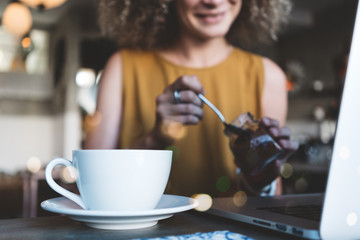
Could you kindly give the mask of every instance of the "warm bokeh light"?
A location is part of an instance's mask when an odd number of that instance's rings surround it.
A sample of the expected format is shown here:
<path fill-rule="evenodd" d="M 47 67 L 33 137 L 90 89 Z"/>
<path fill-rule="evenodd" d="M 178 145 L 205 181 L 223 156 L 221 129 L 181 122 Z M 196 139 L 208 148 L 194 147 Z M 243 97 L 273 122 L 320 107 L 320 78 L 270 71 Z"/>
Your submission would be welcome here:
<path fill-rule="evenodd" d="M 184 137 L 186 133 L 186 129 L 181 123 L 177 122 L 170 122 L 166 124 L 165 124 L 163 128 L 163 132 L 164 134 L 169 136 L 174 139 L 180 139 Z"/>
<path fill-rule="evenodd" d="M 346 146 L 342 146 L 344 147 L 341 147 L 339 155 L 340 155 L 340 156 L 343 160 L 347 160 L 350 156 L 350 149 Z"/>
<path fill-rule="evenodd" d="M 247 200 L 247 194 L 243 191 L 239 191 L 235 193 L 233 197 L 233 202 L 235 206 L 240 207 L 246 204 Z"/>
<path fill-rule="evenodd" d="M 84 119 L 84 126 L 85 131 L 89 132 L 99 125 L 100 124 L 102 120 L 102 116 L 100 112 L 96 111 L 95 113 L 91 115 L 87 115 Z"/>
<path fill-rule="evenodd" d="M 293 91 L 295 86 L 295 83 L 290 80 L 288 80 L 287 79 L 286 84 L 287 91 Z"/>
<path fill-rule="evenodd" d="M 11 3 L 5 8 L 2 19 L 2 24 L 6 30 L 16 37 L 21 37 L 27 33 L 28 33 L 32 26 L 32 18 L 30 10 L 25 6 L 20 3 L 14 2 L 12 3 Z"/>
<path fill-rule="evenodd" d="M 219 190 L 221 192 L 225 192 L 229 190 L 231 185 L 231 181 L 229 177 L 225 176 L 222 176 L 218 178 L 216 182 L 216 186 L 217 190 Z"/>
<path fill-rule="evenodd" d="M 24 37 L 21 42 L 22 47 L 26 49 L 27 47 L 28 49 L 31 45 L 31 41 L 30 37 Z"/>
<path fill-rule="evenodd" d="M 349 226 L 354 226 L 357 222 L 357 215 L 355 213 L 352 213 L 348 214 L 346 221 Z"/>
<path fill-rule="evenodd" d="M 199 202 L 199 204 L 195 209 L 195 210 L 200 211 L 206 211 L 211 208 L 213 202 L 211 196 L 207 194 L 196 194 L 191 197 L 195 199 Z"/>
<path fill-rule="evenodd" d="M 35 173 L 39 172 L 41 168 L 42 164 L 40 159 L 37 157 L 30 157 L 27 162 L 27 167 L 30 172 Z"/>
<path fill-rule="evenodd" d="M 286 163 L 282 165 L 281 170 L 281 176 L 285 178 L 286 178 L 286 179 L 291 177 L 293 173 L 293 168 L 291 164 L 290 163 Z"/>
<path fill-rule="evenodd" d="M 60 176 L 62 181 L 66 183 L 71 183 L 75 182 L 78 175 L 77 169 L 71 166 L 69 167 L 64 167 L 61 172 Z"/>

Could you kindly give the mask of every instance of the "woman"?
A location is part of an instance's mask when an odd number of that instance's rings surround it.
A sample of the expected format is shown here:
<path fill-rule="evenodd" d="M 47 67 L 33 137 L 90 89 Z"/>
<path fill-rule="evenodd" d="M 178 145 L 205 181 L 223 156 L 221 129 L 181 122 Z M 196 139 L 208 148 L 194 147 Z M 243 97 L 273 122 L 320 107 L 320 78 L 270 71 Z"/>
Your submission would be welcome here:
<path fill-rule="evenodd" d="M 285 84 L 285 75 L 277 65 L 269 59 L 243 51 L 235 45 L 239 42 L 264 41 L 274 37 L 289 10 L 289 3 L 285 0 L 170 0 L 156 1 L 142 0 L 122 1 L 100 0 L 100 19 L 101 27 L 108 36 L 118 40 L 121 50 L 112 55 L 106 65 L 100 82 L 96 114 L 101 120 L 97 126 L 88 133 L 84 144 L 84 148 L 124 148 L 173 149 L 175 157 L 173 162 L 167 193 L 189 196 L 198 193 L 206 193 L 214 196 L 229 194 L 235 189 L 236 169 L 241 168 L 240 187 L 250 194 L 261 194 L 274 184 L 279 175 L 281 165 L 287 158 L 276 160 L 260 172 L 254 174 L 243 168 L 244 156 L 234 151 L 235 159 L 229 145 L 229 140 L 223 133 L 223 126 L 215 114 L 203 105 L 197 94 L 202 93 L 219 108 L 227 119 L 232 120 L 244 112 L 250 112 L 264 123 L 273 136 L 286 151 L 291 152 L 297 148 L 296 144 L 289 140 L 290 133 L 287 128 L 281 127 L 285 124 L 287 109 L 287 96 Z M 276 193 L 281 193 L 281 187 L 276 187 Z"/>

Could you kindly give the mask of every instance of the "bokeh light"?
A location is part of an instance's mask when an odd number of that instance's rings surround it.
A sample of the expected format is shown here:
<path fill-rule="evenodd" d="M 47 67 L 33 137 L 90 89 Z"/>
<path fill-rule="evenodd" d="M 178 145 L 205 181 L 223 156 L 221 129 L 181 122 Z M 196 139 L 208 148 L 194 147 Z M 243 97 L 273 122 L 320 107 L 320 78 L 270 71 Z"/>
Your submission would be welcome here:
<path fill-rule="evenodd" d="M 344 147 L 341 147 L 339 155 L 340 155 L 340 156 L 343 160 L 347 160 L 350 156 L 350 149 L 346 146 L 342 146 Z"/>
<path fill-rule="evenodd" d="M 183 138 L 186 134 L 186 128 L 181 123 L 177 122 L 170 122 L 166 124 L 164 124 L 163 131 L 164 134 L 169 136 L 174 139 L 179 139 Z"/>
<path fill-rule="evenodd" d="M 89 68 L 80 68 L 76 74 L 76 78 L 75 76 L 76 83 L 79 87 L 88 88 L 94 85 L 96 80 L 96 75 L 94 70 Z"/>
<path fill-rule="evenodd" d="M 39 158 L 34 156 L 35 157 L 30 157 L 27 162 L 27 167 L 30 172 L 35 173 L 39 172 L 41 168 L 42 164 L 40 159 Z"/>
<path fill-rule="evenodd" d="M 31 41 L 30 37 L 25 37 L 21 40 L 21 44 L 24 49 L 25 47 L 25 49 L 30 47 L 31 45 Z"/>
<path fill-rule="evenodd" d="M 295 187 L 296 191 L 302 193 L 300 192 L 305 192 L 308 186 L 308 183 L 306 179 L 302 177 L 298 178 L 295 182 Z"/>
<path fill-rule="evenodd" d="M 21 37 L 25 34 L 31 29 L 33 21 L 32 20 L 32 16 L 30 11 L 27 7 L 22 4 L 18 2 L 11 2 L 5 9 L 3 13 L 2 20 L 2 24 L 6 30 L 16 37 Z"/>
<path fill-rule="evenodd" d="M 324 120 L 325 116 L 326 116 L 326 112 L 324 108 L 321 106 L 316 106 L 313 111 L 313 114 L 315 118 L 317 121 L 321 121 Z"/>
<path fill-rule="evenodd" d="M 313 89 L 318 92 L 321 92 L 324 88 L 324 83 L 320 80 L 315 80 L 313 83 Z"/>
<path fill-rule="evenodd" d="M 74 183 L 76 180 L 78 176 L 78 174 L 77 169 L 71 166 L 67 167 L 64 167 L 61 172 L 60 177 L 63 182 L 68 183 Z"/>
<path fill-rule="evenodd" d="M 92 130 L 100 124 L 102 120 L 102 116 L 100 112 L 96 111 L 95 112 L 95 113 L 91 115 L 87 115 L 84 119 L 84 126 L 85 131 L 89 131 L 88 132 Z"/>
<path fill-rule="evenodd" d="M 229 177 L 225 176 L 222 176 L 218 178 L 216 182 L 216 188 L 221 192 L 225 192 L 229 190 L 231 185 L 231 181 Z"/>
<path fill-rule="evenodd" d="M 286 179 L 291 177 L 293 173 L 293 168 L 291 164 L 290 163 L 286 163 L 282 165 L 281 170 L 281 176 L 285 178 L 286 178 Z"/>
<path fill-rule="evenodd" d="M 235 206 L 240 207 L 246 204 L 247 200 L 247 194 L 243 191 L 239 191 L 234 194 L 233 199 L 232 199 Z"/>
<path fill-rule="evenodd" d="M 179 149 L 175 146 L 173 145 L 169 145 L 171 146 L 166 147 L 166 150 L 171 150 L 173 153 L 173 159 L 171 160 L 176 161 L 178 158 L 180 153 Z"/>
<path fill-rule="evenodd" d="M 355 213 L 351 213 L 347 215 L 347 217 L 346 221 L 349 226 L 354 226 L 357 222 L 357 215 Z"/>
<path fill-rule="evenodd" d="M 196 194 L 191 197 L 195 199 L 199 202 L 199 204 L 195 209 L 195 210 L 200 211 L 206 211 L 211 208 L 213 200 L 212 199 L 210 195 L 206 194 Z"/>

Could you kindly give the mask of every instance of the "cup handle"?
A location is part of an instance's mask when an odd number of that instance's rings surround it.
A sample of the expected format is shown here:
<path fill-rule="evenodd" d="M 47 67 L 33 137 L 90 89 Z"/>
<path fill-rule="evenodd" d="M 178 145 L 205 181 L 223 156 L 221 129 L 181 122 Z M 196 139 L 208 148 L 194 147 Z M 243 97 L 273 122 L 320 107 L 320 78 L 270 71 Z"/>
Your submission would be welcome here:
<path fill-rule="evenodd" d="M 84 209 L 87 209 L 83 201 L 79 195 L 71 192 L 62 187 L 55 182 L 52 176 L 52 172 L 55 166 L 59 165 L 63 165 L 67 167 L 72 167 L 72 163 L 68 160 L 63 158 L 55 158 L 47 164 L 45 171 L 45 177 L 48 184 L 53 190 L 76 203 L 77 204 Z M 70 174 L 73 174 L 72 170 L 71 172 L 70 170 Z"/>

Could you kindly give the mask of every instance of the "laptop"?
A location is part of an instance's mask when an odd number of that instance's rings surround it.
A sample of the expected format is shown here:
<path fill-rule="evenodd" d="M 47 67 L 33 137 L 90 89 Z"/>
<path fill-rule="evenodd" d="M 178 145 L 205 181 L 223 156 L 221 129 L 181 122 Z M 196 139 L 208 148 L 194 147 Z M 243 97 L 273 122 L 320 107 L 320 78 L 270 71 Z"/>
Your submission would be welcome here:
<path fill-rule="evenodd" d="M 278 231 L 300 237 L 312 239 L 360 239 L 360 109 L 359 105 L 360 101 L 360 4 L 358 4 L 351 44 L 351 47 L 336 130 L 334 143 L 326 187 L 324 193 L 302 194 L 297 194 L 267 197 L 248 197 L 244 206 L 236 206 L 231 198 L 213 198 L 213 204 L 208 213 Z M 313 210 L 312 216 L 304 216 L 305 210 Z"/>

